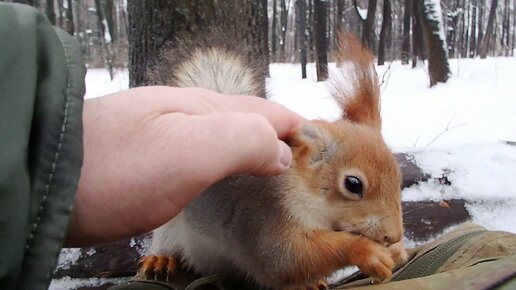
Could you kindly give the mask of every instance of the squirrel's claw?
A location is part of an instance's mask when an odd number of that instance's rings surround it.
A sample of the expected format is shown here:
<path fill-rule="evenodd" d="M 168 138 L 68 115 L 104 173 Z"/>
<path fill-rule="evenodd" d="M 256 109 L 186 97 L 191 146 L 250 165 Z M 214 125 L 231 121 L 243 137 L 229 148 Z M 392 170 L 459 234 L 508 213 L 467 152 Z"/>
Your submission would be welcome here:
<path fill-rule="evenodd" d="M 364 240 L 364 243 L 361 244 L 361 251 L 357 252 L 357 254 L 353 256 L 352 264 L 358 266 L 361 271 L 366 274 L 370 276 L 375 277 L 375 280 L 384 281 L 392 276 L 392 271 L 395 265 L 390 251 L 385 247 L 372 241 L 368 240 Z"/>
<path fill-rule="evenodd" d="M 169 256 L 159 256 L 149 255 L 141 258 L 138 263 L 138 271 L 137 275 L 149 280 L 170 281 L 177 267 L 177 261 L 175 257 Z"/>

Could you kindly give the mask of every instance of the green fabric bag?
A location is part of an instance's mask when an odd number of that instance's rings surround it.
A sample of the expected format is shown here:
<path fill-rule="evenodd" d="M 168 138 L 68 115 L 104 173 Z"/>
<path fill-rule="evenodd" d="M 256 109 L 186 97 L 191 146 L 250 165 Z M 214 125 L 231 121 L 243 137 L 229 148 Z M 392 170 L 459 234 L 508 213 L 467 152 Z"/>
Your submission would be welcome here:
<path fill-rule="evenodd" d="M 488 231 L 484 228 L 474 224 L 466 223 L 444 235 L 434 241 L 409 250 L 409 261 L 396 270 L 389 282 L 376 285 L 372 285 L 371 279 L 358 273 L 347 278 L 332 286 L 332 289 L 359 289 L 370 290 L 405 289 L 497 289 L 508 283 L 514 284 L 516 280 L 516 234 L 499 231 Z"/>

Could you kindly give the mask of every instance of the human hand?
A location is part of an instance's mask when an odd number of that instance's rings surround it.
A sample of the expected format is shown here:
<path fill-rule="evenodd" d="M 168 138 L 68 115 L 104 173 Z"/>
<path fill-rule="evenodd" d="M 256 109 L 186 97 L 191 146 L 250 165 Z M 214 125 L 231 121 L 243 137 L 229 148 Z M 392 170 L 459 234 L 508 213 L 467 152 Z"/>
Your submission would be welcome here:
<path fill-rule="evenodd" d="M 76 246 L 110 241 L 147 232 L 168 221 L 198 194 L 217 181 L 229 175 L 240 173 L 248 173 L 256 175 L 273 175 L 282 173 L 288 166 L 292 158 L 290 149 L 281 139 L 291 133 L 303 119 L 299 116 L 277 104 L 255 97 L 222 95 L 208 90 L 196 88 L 142 87 L 121 92 L 101 98 L 86 100 L 83 112 L 84 134 L 84 161 L 69 228 L 67 246 Z"/>

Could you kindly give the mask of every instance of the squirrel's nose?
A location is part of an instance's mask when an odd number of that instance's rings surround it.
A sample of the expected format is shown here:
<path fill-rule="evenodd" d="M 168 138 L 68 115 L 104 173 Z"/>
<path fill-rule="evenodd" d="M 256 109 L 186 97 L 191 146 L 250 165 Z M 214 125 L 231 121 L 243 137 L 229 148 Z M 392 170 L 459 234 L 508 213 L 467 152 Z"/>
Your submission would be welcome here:
<path fill-rule="evenodd" d="M 402 238 L 398 235 L 386 235 L 384 236 L 384 240 L 387 244 L 391 245 L 389 244 L 394 244 L 400 241 L 401 239 Z"/>

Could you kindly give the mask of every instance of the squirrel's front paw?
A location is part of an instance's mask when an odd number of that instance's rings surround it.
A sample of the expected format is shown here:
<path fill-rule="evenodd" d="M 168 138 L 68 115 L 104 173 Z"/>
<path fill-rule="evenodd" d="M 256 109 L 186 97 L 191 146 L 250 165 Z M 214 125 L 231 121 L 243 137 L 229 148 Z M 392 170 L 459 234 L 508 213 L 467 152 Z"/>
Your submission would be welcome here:
<path fill-rule="evenodd" d="M 177 261 L 174 257 L 170 256 L 159 256 L 149 255 L 141 258 L 138 263 L 138 271 L 137 275 L 148 280 L 170 281 L 177 267 Z"/>
<path fill-rule="evenodd" d="M 403 241 L 400 241 L 400 242 L 390 245 L 386 248 L 390 251 L 392 259 L 395 263 L 395 267 L 397 268 L 408 261 L 408 254 L 405 249 L 405 247 Z"/>
<path fill-rule="evenodd" d="M 384 280 L 390 278 L 395 264 L 393 258 L 389 249 L 375 242 L 365 238 L 362 238 L 354 242 L 353 252 L 350 256 L 350 262 L 358 267 L 363 273 L 383 281 Z"/>

